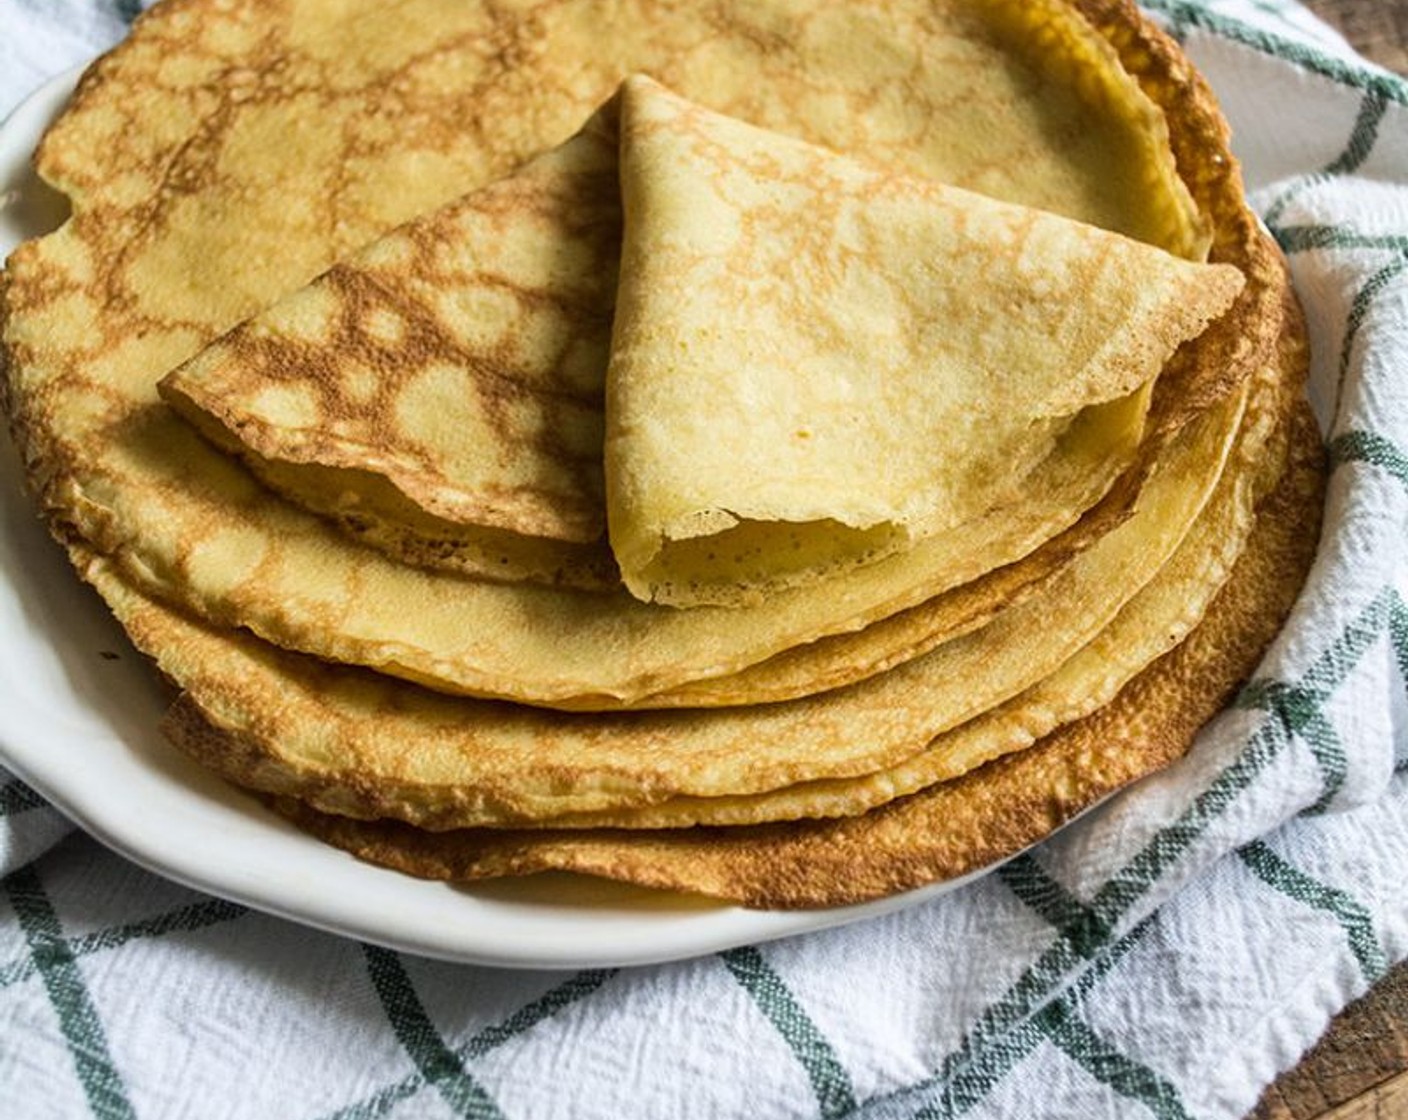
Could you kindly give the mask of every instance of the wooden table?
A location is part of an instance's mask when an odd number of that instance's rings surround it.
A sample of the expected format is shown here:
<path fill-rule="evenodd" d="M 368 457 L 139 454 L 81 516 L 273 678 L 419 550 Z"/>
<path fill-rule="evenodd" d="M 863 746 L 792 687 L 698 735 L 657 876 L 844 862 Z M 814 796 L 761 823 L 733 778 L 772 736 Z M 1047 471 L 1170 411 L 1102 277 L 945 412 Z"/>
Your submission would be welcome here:
<path fill-rule="evenodd" d="M 1327 1033 L 1297 1066 L 1282 1076 L 1267 1091 L 1249 1120 L 1405 1120 L 1408 1116 L 1408 965 L 1407 961 L 1390 972 L 1372 991 L 1336 1017 Z M 1408 0 L 1305 0 L 1308 6 L 1338 29 L 1362 54 L 1387 67 L 1408 75 Z"/>
<path fill-rule="evenodd" d="M 1340 31 L 1361 53 L 1382 65 L 1408 75 L 1408 0 L 1304 0 L 1307 6 Z"/>

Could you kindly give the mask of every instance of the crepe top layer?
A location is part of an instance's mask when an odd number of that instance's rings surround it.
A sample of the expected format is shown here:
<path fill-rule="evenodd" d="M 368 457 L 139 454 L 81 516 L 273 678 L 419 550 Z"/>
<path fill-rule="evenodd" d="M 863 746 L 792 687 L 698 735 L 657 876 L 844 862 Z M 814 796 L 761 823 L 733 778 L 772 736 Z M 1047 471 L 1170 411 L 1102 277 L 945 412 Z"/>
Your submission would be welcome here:
<path fill-rule="evenodd" d="M 72 220 L 10 256 L 3 289 L 6 408 L 46 515 L 60 531 L 108 557 L 135 590 L 199 617 L 326 658 L 368 665 L 443 689 L 551 705 L 587 695 L 629 701 L 690 681 L 723 677 L 816 638 L 857 630 L 1029 553 L 1044 541 L 1011 509 L 981 526 L 987 546 L 974 553 L 973 534 L 943 534 L 829 584 L 826 596 L 783 592 L 747 612 L 715 607 L 666 612 L 628 596 L 457 578 L 396 562 L 259 486 L 156 397 L 156 381 L 212 340 L 390 229 L 497 178 L 563 140 L 633 71 L 648 71 L 695 100 L 778 131 L 1155 242 L 1188 257 L 1204 251 L 1216 216 L 1220 254 L 1243 265 L 1254 260 L 1230 161 L 1180 140 L 1176 167 L 1165 116 L 1110 45 L 1073 6 L 1051 0 L 1012 8 L 1021 33 L 996 32 L 986 2 L 891 0 L 841 7 L 797 0 L 663 7 L 643 1 L 552 0 L 526 21 L 493 6 L 456 0 L 412 0 L 393 9 L 359 0 L 291 0 L 279 7 L 186 0 L 147 19 L 124 46 L 90 73 L 35 157 L 40 175 L 72 199 Z M 1264 278 L 1160 377 L 1181 387 L 1152 421 L 1170 428 L 1233 387 L 1264 342 L 1267 304 L 1278 300 Z M 1076 492 L 1095 450 L 1077 446 L 1062 468 Z M 1121 448 L 1138 434 L 1104 425 L 1099 433 Z M 1203 342 L 1216 335 L 1215 360 L 1204 360 Z"/>
<path fill-rule="evenodd" d="M 579 135 L 518 173 L 401 229 L 236 329 L 164 379 L 162 395 L 280 491 L 407 558 L 493 576 L 589 585 L 612 565 L 584 545 L 601 532 L 601 410 L 604 379 L 611 542 L 628 588 L 639 598 L 685 606 L 739 604 L 873 560 L 1016 501 L 1053 479 L 1027 476 L 1053 456 L 1080 410 L 1130 395 L 1153 379 L 1175 347 L 1228 305 L 1243 283 L 1235 268 L 1198 265 L 1098 228 L 878 167 L 706 110 L 637 75 Z M 1129 461 L 1118 453 L 1091 464 L 1105 486 Z M 616 185 L 617 114 L 624 241 Z M 1051 534 L 1071 516 L 1053 504 Z"/>

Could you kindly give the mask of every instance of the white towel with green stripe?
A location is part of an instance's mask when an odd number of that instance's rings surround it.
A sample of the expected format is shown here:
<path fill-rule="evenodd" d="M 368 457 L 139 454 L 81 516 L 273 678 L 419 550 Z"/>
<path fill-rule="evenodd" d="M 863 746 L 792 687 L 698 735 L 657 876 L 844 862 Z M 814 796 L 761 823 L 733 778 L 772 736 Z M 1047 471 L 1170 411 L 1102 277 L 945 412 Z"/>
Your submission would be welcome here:
<path fill-rule="evenodd" d="M 1237 704 L 1206 729 L 1189 756 L 988 877 L 941 898 L 855 925 L 665 965 L 568 973 L 509 971 L 442 963 L 318 932 L 177 886 L 125 862 L 70 826 L 26 786 L 0 771 L 0 1112 L 8 1117 L 435 1118 L 958 1117 L 1241 1118 L 1278 1072 L 1294 1064 L 1336 1013 L 1408 954 L 1408 307 L 1408 83 L 1369 66 L 1297 5 L 1264 0 L 1156 1 L 1152 10 L 1179 36 L 1223 100 L 1258 208 L 1290 257 L 1314 338 L 1313 396 L 1334 455 L 1323 550 L 1295 615 Z M 113 41 L 137 6 L 129 0 L 0 0 L 0 115 L 35 85 Z"/>

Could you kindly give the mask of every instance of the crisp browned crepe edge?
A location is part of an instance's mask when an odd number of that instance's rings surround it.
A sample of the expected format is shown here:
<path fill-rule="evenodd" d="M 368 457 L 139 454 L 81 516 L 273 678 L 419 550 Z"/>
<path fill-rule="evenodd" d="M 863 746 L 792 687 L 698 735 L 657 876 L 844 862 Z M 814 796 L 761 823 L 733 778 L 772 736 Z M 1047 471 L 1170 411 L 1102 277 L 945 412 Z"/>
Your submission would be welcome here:
<path fill-rule="evenodd" d="M 1240 164 L 1230 153 L 1230 129 L 1209 86 L 1175 41 L 1149 23 L 1132 0 L 1070 0 L 1078 12 L 1115 46 L 1126 69 L 1176 126 L 1170 128 L 1170 140 L 1180 174 L 1200 208 L 1212 217 L 1215 233 L 1209 261 L 1235 263 L 1249 281 L 1230 312 L 1208 329 L 1198 342 L 1210 360 L 1196 366 L 1174 360 L 1159 377 L 1149 418 L 1156 435 L 1225 395 L 1239 379 L 1237 372 L 1261 361 L 1274 341 L 1245 330 L 1247 324 L 1263 323 L 1276 316 L 1283 265 L 1278 251 L 1267 239 L 1256 218 L 1242 200 Z M 1208 160 L 1208 151 L 1219 152 L 1219 159 Z"/>
<path fill-rule="evenodd" d="M 275 810 L 319 838 L 372 863 L 424 878 L 463 880 L 564 870 L 733 900 L 752 907 L 795 908 L 844 905 L 914 888 L 982 868 L 1037 842 L 1102 798 L 1183 756 L 1202 724 L 1217 713 L 1255 665 L 1293 604 L 1317 545 L 1324 474 L 1324 449 L 1308 405 L 1298 399 L 1293 410 L 1288 470 L 1260 509 L 1251 543 L 1194 635 L 1130 683 L 1110 705 L 1025 749 L 962 777 L 855 818 L 723 829 L 701 828 L 668 832 L 518 833 L 469 829 L 434 834 L 394 821 L 361 822 L 316 812 L 293 798 L 270 799 Z"/>

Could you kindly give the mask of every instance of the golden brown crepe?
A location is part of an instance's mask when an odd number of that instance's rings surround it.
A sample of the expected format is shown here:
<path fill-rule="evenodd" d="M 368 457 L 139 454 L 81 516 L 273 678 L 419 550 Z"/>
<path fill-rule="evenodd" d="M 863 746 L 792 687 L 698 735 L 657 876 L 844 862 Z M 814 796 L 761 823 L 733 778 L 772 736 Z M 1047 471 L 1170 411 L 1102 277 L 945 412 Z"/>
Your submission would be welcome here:
<path fill-rule="evenodd" d="M 615 123 L 593 118 L 575 137 L 509 176 L 394 231 L 227 334 L 161 380 L 162 397 L 222 448 L 237 454 L 261 479 L 292 501 L 334 518 L 345 530 L 407 562 L 505 580 L 525 579 L 590 588 L 615 586 L 617 575 L 607 549 L 602 464 L 602 401 L 621 235 Z"/>
<path fill-rule="evenodd" d="M 242 784 L 283 797 L 282 811 L 363 856 L 417 873 L 475 877 L 565 868 L 777 906 L 834 905 L 977 867 L 1041 837 L 1082 806 L 1177 756 L 1270 639 L 1304 574 L 1319 500 L 1319 445 L 1299 394 L 1304 361 L 1280 263 L 1246 207 L 1216 105 L 1175 46 L 1120 0 L 883 0 L 840 7 L 786 0 L 708 6 L 551 0 L 527 14 L 468 3 L 411 0 L 393 10 L 361 0 L 165 0 L 87 78 L 38 155 L 39 172 L 72 198 L 74 218 L 59 232 L 16 251 L 3 281 L 4 402 L 48 521 L 139 645 L 184 693 L 171 718 L 172 737 Z M 397 225 L 505 176 L 561 142 L 633 71 L 645 71 L 707 109 L 878 165 L 1118 232 L 1196 261 L 1206 252 L 1246 277 L 1229 311 L 1163 364 L 1148 412 L 1090 425 L 1040 510 L 999 509 L 850 573 L 781 591 L 753 607 L 678 610 L 633 599 L 414 568 L 268 491 L 157 398 L 158 379 L 213 340 Z M 472 822 L 547 821 L 569 812 L 646 827 L 422 830 Z M 1051 662 L 1027 667 L 1019 619 L 1052 616 Z M 705 828 L 647 827 L 709 819 L 760 820 L 799 813 L 855 813 L 842 819 Z M 460 692 L 586 708 L 657 700 L 670 711 L 568 712 L 453 694 Z M 1121 680 L 1191 626 L 1215 594 L 1203 624 L 1102 708 Z M 1133 540 L 1175 552 L 1131 566 L 1110 559 Z M 1139 443 L 1109 490 L 1101 465 L 1129 439 Z M 1280 476 L 1243 550 L 1255 496 Z M 1104 574 L 1143 567 L 1127 586 Z"/>
<path fill-rule="evenodd" d="M 1197 264 L 1092 226 L 881 168 L 723 116 L 674 96 L 647 78 L 633 76 L 622 87 L 620 113 L 624 240 L 607 390 L 605 461 L 612 547 L 627 587 L 640 598 L 682 606 L 749 603 L 912 547 L 941 533 L 959 542 L 973 520 L 1040 498 L 1076 446 L 1118 426 L 1128 441 L 1108 447 L 1087 476 L 1111 484 L 1134 460 L 1149 386 L 1175 349 L 1227 309 L 1244 282 L 1235 268 Z M 1058 505 L 1051 510 L 1057 528 L 1072 520 Z"/>
<path fill-rule="evenodd" d="M 576 707 L 630 703 L 689 681 L 728 675 L 806 642 L 866 626 L 1014 561 L 1052 537 L 1053 511 L 1003 515 L 969 527 L 961 542 L 941 537 L 865 570 L 827 596 L 778 594 L 750 613 L 691 611 L 671 620 L 623 595 L 606 599 L 556 589 L 491 583 L 414 569 L 348 540 L 325 521 L 269 496 L 158 403 L 154 381 L 212 337 L 417 206 L 441 203 L 577 127 L 626 69 L 648 69 L 686 94 L 698 89 L 716 107 L 799 136 L 1129 233 L 1200 225 L 1157 132 L 1143 129 L 1158 113 L 1132 80 L 1112 72 L 1131 108 L 1108 114 L 1101 90 L 1088 95 L 1042 77 L 1040 59 L 1070 39 L 1100 41 L 1064 7 L 1032 8 L 1031 19 L 1052 26 L 1034 60 L 1016 58 L 967 4 L 938 12 L 901 0 L 875 25 L 813 20 L 800 0 L 768 9 L 778 27 L 797 29 L 795 57 L 765 84 L 737 79 L 756 51 L 754 13 L 734 12 L 722 30 L 688 11 L 620 12 L 607 54 L 583 52 L 579 35 L 602 18 L 588 5 L 562 2 L 526 60 L 506 71 L 476 55 L 461 64 L 497 75 L 486 103 L 458 99 L 415 77 L 494 20 L 477 7 L 405 13 L 407 22 L 440 27 L 440 49 L 411 49 L 372 12 L 331 22 L 317 0 L 299 0 L 281 18 L 264 14 L 257 46 L 240 40 L 240 15 L 189 45 L 186 82 L 164 96 L 159 119 L 142 129 L 118 128 L 108 107 L 147 87 L 173 45 L 160 18 L 102 66 L 43 144 L 40 168 L 74 196 L 75 220 L 55 235 L 17 251 L 9 273 L 13 416 L 50 514 L 117 561 L 130 582 L 219 625 L 246 627 L 268 640 L 333 660 L 359 663 L 449 691 Z M 874 83 L 833 54 L 859 33 L 911 57 L 925 44 L 952 57 L 899 99 L 862 110 Z M 1050 480 L 1068 517 L 1094 502 L 1105 446 L 1082 448 L 1065 477 Z M 234 51 L 261 83 L 256 94 L 229 101 L 211 121 L 201 106 L 226 66 L 219 49 Z M 1163 192 L 1111 192 L 1105 165 L 1113 152 Z M 319 136 L 356 135 L 353 149 L 309 140 L 294 167 L 277 157 L 313 119 Z M 147 170 L 158 183 L 165 169 L 200 188 L 127 198 Z M 569 104 L 551 76 L 564 58 L 591 60 Z M 378 94 L 393 79 L 419 99 L 390 111 Z M 329 66 L 350 67 L 335 96 L 313 97 Z M 1193 361 L 1189 380 L 1212 379 L 1228 366 Z M 1150 418 L 1157 428 L 1181 423 L 1177 400 Z M 103 175 L 84 173 L 85 152 L 106 152 Z M 101 291 L 125 292 L 95 317 Z M 1097 434 L 1118 444 L 1126 435 L 1114 424 Z M 904 122 L 930 121 L 921 137 Z M 270 49 L 281 63 L 261 68 Z"/>

